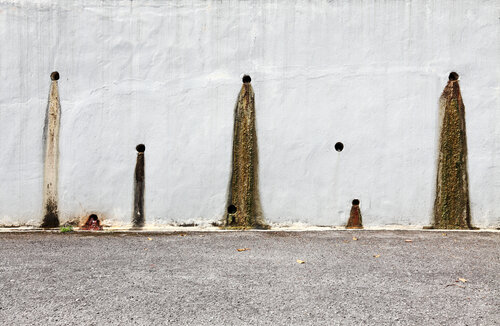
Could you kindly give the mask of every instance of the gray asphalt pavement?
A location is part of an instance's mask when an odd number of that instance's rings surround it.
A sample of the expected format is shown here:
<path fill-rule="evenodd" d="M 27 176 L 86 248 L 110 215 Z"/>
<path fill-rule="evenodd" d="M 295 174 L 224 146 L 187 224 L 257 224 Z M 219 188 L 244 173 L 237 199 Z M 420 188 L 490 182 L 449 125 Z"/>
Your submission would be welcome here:
<path fill-rule="evenodd" d="M 97 232 L 84 234 L 0 233 L 0 325 L 325 325 L 498 325 L 500 321 L 500 233 L 477 232 L 365 231 L 351 231 L 293 232 L 234 232 L 150 234 L 101 234 Z"/>

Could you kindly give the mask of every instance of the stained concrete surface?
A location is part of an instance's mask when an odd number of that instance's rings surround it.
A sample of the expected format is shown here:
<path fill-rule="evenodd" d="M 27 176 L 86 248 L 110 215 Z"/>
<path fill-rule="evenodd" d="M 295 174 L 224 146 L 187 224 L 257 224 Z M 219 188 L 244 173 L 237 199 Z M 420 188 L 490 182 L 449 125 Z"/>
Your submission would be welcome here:
<path fill-rule="evenodd" d="M 299 232 L 200 232 L 159 234 L 39 233 L 0 233 L 0 319 L 3 325 L 136 325 L 371 325 L 496 325 L 500 319 L 500 279 L 500 232 L 373 231 L 347 231 Z M 306 264 L 297 264 L 296 259 L 304 260 Z M 251 248 L 238 253 L 237 248 Z"/>
<path fill-rule="evenodd" d="M 365 226 L 428 225 L 432 220 L 439 143 L 438 100 L 451 71 L 457 71 L 467 113 L 468 173 L 473 227 L 500 227 L 500 155 L 499 0 L 310 0 L 306 1 L 272 0 L 247 1 L 165 0 L 104 1 L 90 0 L 0 0 L 0 43 L 5 50 L 1 53 L 0 130 L 0 224 L 40 226 L 43 176 L 42 134 L 50 71 L 60 71 L 61 119 L 58 214 L 62 225 L 77 216 L 96 214 L 110 225 L 123 227 L 131 223 L 135 156 L 132 149 L 141 142 L 147 146 L 145 204 L 146 224 L 209 223 L 223 218 L 230 178 L 235 99 L 241 87 L 241 74 L 250 74 L 255 95 L 259 156 L 260 196 L 267 223 L 326 225 L 346 225 L 352 200 L 358 197 Z M 335 151 L 337 141 L 345 144 L 342 152 Z"/>

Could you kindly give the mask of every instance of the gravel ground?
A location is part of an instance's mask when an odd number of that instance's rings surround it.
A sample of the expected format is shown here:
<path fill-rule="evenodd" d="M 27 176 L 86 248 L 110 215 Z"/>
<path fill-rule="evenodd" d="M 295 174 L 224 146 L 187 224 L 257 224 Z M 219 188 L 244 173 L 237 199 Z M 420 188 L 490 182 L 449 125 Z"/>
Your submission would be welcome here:
<path fill-rule="evenodd" d="M 200 232 L 160 234 L 48 233 L 0 233 L 0 324 L 5 325 L 343 325 L 498 325 L 500 320 L 500 233 L 475 232 L 369 231 L 347 231 L 297 232 Z M 251 248 L 238 253 L 237 248 Z"/>

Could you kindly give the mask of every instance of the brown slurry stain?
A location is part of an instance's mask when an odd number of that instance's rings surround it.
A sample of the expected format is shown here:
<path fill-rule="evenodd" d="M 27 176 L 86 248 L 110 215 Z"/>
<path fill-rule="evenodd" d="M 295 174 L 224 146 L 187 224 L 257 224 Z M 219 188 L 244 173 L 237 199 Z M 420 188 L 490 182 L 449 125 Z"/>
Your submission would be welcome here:
<path fill-rule="evenodd" d="M 144 203 L 145 181 L 145 163 L 144 152 L 145 148 L 143 144 L 136 146 L 138 151 L 134 179 L 134 208 L 132 222 L 134 227 L 143 227 L 145 222 L 144 209 Z"/>
<path fill-rule="evenodd" d="M 436 187 L 436 196 L 434 206 L 434 220 L 433 227 L 443 229 L 471 229 L 471 222 L 468 183 L 467 162 L 467 149 L 465 115 L 465 109 L 461 95 L 458 78 L 458 74 L 452 72 L 440 98 L 440 119 L 442 123 L 440 137 L 439 154 Z"/>
<path fill-rule="evenodd" d="M 97 215 L 95 214 L 91 214 L 86 221 L 80 228 L 82 230 L 89 230 L 98 231 L 103 229 L 103 228 L 99 219 Z"/>
<path fill-rule="evenodd" d="M 59 150 L 59 134 L 61 110 L 58 91 L 58 84 L 57 80 L 59 76 L 58 72 L 54 72 L 50 75 L 52 80 L 50 90 L 48 104 L 46 114 L 44 130 L 44 138 L 45 152 L 44 161 L 43 212 L 44 217 L 41 227 L 59 227 L 58 210 L 58 172 Z"/>
<path fill-rule="evenodd" d="M 228 201 L 226 206 L 227 210 L 225 222 L 225 227 L 252 228 L 268 228 L 263 219 L 258 186 L 258 151 L 255 118 L 256 120 L 254 92 L 248 75 L 243 78 L 243 84 L 239 94 L 235 109 L 234 118 L 233 148 L 232 161 L 232 173 L 229 188 L 229 192 Z"/>
<path fill-rule="evenodd" d="M 350 215 L 346 228 L 351 229 L 362 229 L 363 227 L 362 222 L 362 218 L 360 209 L 359 205 L 359 201 L 358 199 L 354 199 L 352 203 L 351 212 L 350 210 Z"/>

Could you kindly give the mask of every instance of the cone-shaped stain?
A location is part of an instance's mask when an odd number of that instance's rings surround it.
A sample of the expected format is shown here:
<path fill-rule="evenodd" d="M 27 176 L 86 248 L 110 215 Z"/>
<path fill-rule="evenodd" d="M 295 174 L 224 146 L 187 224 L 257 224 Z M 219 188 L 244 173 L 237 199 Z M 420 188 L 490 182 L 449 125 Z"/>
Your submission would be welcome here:
<path fill-rule="evenodd" d="M 234 113 L 233 150 L 232 159 L 232 173 L 229 188 L 229 192 L 225 225 L 238 227 L 263 228 L 267 227 L 264 222 L 261 206 L 258 185 L 258 149 L 257 145 L 255 104 L 253 88 L 250 83 L 252 79 L 246 74 L 243 78 L 243 84 L 239 94 Z"/>
<path fill-rule="evenodd" d="M 103 228 L 101 225 L 97 215 L 93 214 L 91 214 L 84 225 L 80 228 L 83 230 L 92 230 L 96 231 L 104 229 Z"/>
<path fill-rule="evenodd" d="M 44 160 L 43 200 L 43 210 L 44 218 L 41 226 L 45 228 L 55 227 L 59 227 L 58 210 L 58 181 L 59 147 L 59 135 L 61 110 L 58 91 L 58 86 L 59 72 L 53 72 L 50 77 L 52 81 L 50 87 L 48 103 L 45 120 L 43 140 L 45 145 Z"/>
<path fill-rule="evenodd" d="M 453 229 L 467 229 L 471 228 L 467 165 L 467 148 L 466 137 L 465 108 L 462 100 L 457 73 L 453 72 L 449 76 L 449 80 L 440 98 L 440 104 L 439 111 L 441 126 L 436 188 L 436 195 L 434 207 L 434 228 Z"/>
<path fill-rule="evenodd" d="M 134 209 L 133 213 L 132 222 L 134 227 L 143 227 L 145 222 L 144 207 L 145 180 L 145 159 L 144 157 L 145 147 L 142 143 L 136 147 L 137 152 L 137 158 L 134 177 Z"/>
<path fill-rule="evenodd" d="M 350 215 L 346 228 L 355 229 L 362 229 L 363 227 L 362 222 L 362 218 L 360 209 L 359 204 L 360 203 L 358 199 L 354 199 L 352 202 L 352 206 L 351 208 Z"/>

